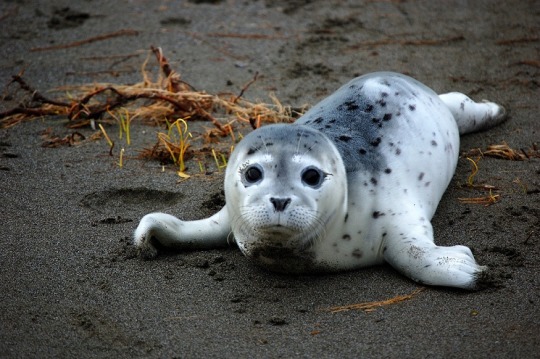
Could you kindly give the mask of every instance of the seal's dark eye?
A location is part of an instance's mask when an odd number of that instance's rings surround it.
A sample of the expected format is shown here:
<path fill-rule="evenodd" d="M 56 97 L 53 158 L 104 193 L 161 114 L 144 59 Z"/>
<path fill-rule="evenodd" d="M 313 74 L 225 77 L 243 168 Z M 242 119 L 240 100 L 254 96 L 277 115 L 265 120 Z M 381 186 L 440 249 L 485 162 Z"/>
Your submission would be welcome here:
<path fill-rule="evenodd" d="M 245 170 L 244 175 L 245 181 L 250 184 L 256 183 L 257 182 L 261 180 L 263 176 L 262 170 L 257 166 L 251 166 Z"/>
<path fill-rule="evenodd" d="M 305 185 L 316 188 L 320 186 L 321 185 L 324 178 L 324 173 L 320 170 L 316 168 L 312 167 L 307 167 L 302 173 L 302 181 Z"/>

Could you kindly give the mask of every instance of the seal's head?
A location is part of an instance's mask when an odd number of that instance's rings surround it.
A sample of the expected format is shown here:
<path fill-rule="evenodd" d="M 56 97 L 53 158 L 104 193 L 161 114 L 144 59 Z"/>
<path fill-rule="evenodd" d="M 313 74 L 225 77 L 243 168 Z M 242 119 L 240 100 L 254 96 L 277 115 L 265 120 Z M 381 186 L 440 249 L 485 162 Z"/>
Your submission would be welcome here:
<path fill-rule="evenodd" d="M 338 217 L 342 219 L 347 207 L 347 177 L 341 156 L 334 144 L 322 133 L 312 128 L 301 125 L 269 125 L 252 132 L 241 141 L 230 158 L 225 177 L 225 190 L 226 204 L 231 220 L 231 227 L 237 243 L 243 253 L 261 265 L 272 270 L 287 272 L 303 272 L 314 266 L 315 255 L 314 250 L 318 241 L 323 239 L 327 230 Z"/>

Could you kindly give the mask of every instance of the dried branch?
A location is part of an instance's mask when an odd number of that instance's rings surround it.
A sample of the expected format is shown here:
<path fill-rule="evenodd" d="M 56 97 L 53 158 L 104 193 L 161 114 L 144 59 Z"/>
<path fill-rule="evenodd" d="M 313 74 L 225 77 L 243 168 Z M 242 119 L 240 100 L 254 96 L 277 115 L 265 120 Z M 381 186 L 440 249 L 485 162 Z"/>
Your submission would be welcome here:
<path fill-rule="evenodd" d="M 252 80 L 251 80 L 247 83 L 244 85 L 239 94 L 233 101 L 233 103 L 237 103 L 239 99 L 243 96 L 244 92 L 257 80 L 258 76 L 258 72 L 255 72 L 255 74 Z"/>
<path fill-rule="evenodd" d="M 325 310 L 334 313 L 352 310 L 372 311 L 379 307 L 387 306 L 409 300 L 425 289 L 426 288 L 418 288 L 411 293 L 406 295 L 400 295 L 386 300 L 369 302 L 360 303 L 342 306 L 332 307 Z"/>
<path fill-rule="evenodd" d="M 157 47 L 151 46 L 151 50 L 155 55 L 159 63 L 160 67 L 168 80 L 169 86 L 169 91 L 176 93 L 184 90 L 182 87 L 182 82 L 180 81 L 180 77 L 170 66 L 168 61 L 163 54 L 161 48 Z"/>
<path fill-rule="evenodd" d="M 247 34 L 227 33 L 207 33 L 206 36 L 210 37 L 227 38 L 250 39 L 258 40 L 261 39 L 267 39 L 271 40 L 278 39 L 288 39 L 289 37 L 290 36 L 277 35 L 255 34 Z"/>
<path fill-rule="evenodd" d="M 524 38 L 508 39 L 500 40 L 495 43 L 498 45 L 512 45 L 516 44 L 521 43 L 538 42 L 540 39 L 539 37 L 522 37 Z"/>
<path fill-rule="evenodd" d="M 492 194 L 490 190 L 490 192 L 488 196 L 481 197 L 467 198 L 458 198 L 458 199 L 461 203 L 468 204 L 480 204 L 486 206 L 486 207 L 496 203 L 500 200 L 500 195 L 498 194 Z"/>
<path fill-rule="evenodd" d="M 45 51 L 62 49 L 80 46 L 83 45 L 99 41 L 101 41 L 116 37 L 123 36 L 134 36 L 138 35 L 138 31 L 130 29 L 121 30 L 96 36 L 88 38 L 83 40 L 77 41 L 71 43 L 55 45 L 51 46 L 30 48 L 30 51 L 34 52 L 41 51 Z"/>
<path fill-rule="evenodd" d="M 233 53 L 222 47 L 219 47 L 208 41 L 202 36 L 194 32 L 191 32 L 187 31 L 183 33 L 187 34 L 186 35 L 191 37 L 196 40 L 201 42 L 207 46 L 224 55 L 233 59 L 241 61 L 242 60 L 246 60 L 248 56 L 241 56 Z"/>
<path fill-rule="evenodd" d="M 19 75 L 13 75 L 11 80 L 8 84 L 8 86 L 13 83 L 18 83 L 20 86 L 20 88 L 32 94 L 32 100 L 39 101 L 43 103 L 46 103 L 57 106 L 70 106 L 67 103 L 50 99 L 44 96 L 32 87 L 21 77 L 22 73 L 17 74 Z"/>
<path fill-rule="evenodd" d="M 416 46 L 431 46 L 445 44 L 447 43 L 461 41 L 465 39 L 463 35 L 458 35 L 445 38 L 437 39 L 410 40 L 404 39 L 393 39 L 389 38 L 376 41 L 368 41 L 348 46 L 349 49 L 357 49 L 365 47 L 373 47 L 387 45 L 400 45 L 405 46 L 409 45 Z"/>
<path fill-rule="evenodd" d="M 151 91 L 145 92 L 140 92 L 129 94 L 124 93 L 112 86 L 107 86 L 109 87 L 100 88 L 88 94 L 71 107 L 68 117 L 70 120 L 74 120 L 80 117 L 81 114 L 86 114 L 85 118 L 99 118 L 105 112 L 124 105 L 128 102 L 143 98 L 150 99 L 161 100 L 169 103 L 175 106 L 177 110 L 185 112 L 190 112 L 190 109 L 185 106 L 185 104 L 163 95 Z M 106 103 L 93 106 L 87 106 L 87 104 L 93 97 L 107 91 L 114 92 L 117 96 L 114 100 L 108 99 Z"/>

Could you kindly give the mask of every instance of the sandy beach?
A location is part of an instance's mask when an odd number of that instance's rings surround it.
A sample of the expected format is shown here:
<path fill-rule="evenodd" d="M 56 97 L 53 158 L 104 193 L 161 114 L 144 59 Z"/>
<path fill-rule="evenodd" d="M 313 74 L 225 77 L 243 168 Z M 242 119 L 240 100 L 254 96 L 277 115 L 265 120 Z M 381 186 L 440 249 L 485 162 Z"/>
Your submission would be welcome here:
<path fill-rule="evenodd" d="M 209 217 L 223 204 L 223 171 L 211 166 L 202 174 L 196 161 L 187 162 L 189 179 L 181 181 L 174 166 L 138 157 L 141 150 L 155 145 L 157 128 L 133 120 L 130 146 L 126 146 L 122 167 L 118 166 L 120 146 L 111 155 L 105 138 L 63 145 L 43 147 L 50 138 L 90 138 L 97 132 L 89 126 L 73 129 L 65 116 L 39 118 L 0 129 L 0 358 L 315 358 L 540 358 L 540 165 L 539 84 L 540 4 L 536 1 L 324 1 L 314 0 L 272 1 L 202 0 L 194 1 L 15 0 L 0 2 L 0 85 L 0 113 L 29 100 L 29 94 L 10 80 L 19 73 L 36 90 L 55 99 L 70 93 L 51 89 L 95 83 L 130 84 L 142 81 L 141 67 L 146 58 L 153 75 L 159 71 L 149 47 L 160 47 L 182 79 L 197 89 L 211 93 L 238 92 L 258 74 L 243 96 L 248 100 L 270 103 L 273 94 L 282 104 L 296 108 L 313 105 L 353 77 L 373 71 L 388 70 L 408 74 L 439 92 L 460 91 L 477 100 L 487 99 L 503 104 L 510 119 L 496 128 L 462 137 L 457 171 L 432 221 L 437 245 L 469 245 L 479 263 L 489 265 L 496 280 L 489 289 L 473 292 L 443 288 L 424 288 L 385 265 L 340 274 L 289 276 L 272 273 L 256 267 L 235 248 L 162 254 L 156 260 L 141 260 L 130 240 L 140 218 L 151 211 L 163 211 L 187 220 Z M 464 203 L 458 199 L 487 197 L 489 191 L 464 187 L 471 173 L 471 162 L 490 146 L 506 144 L 525 156 L 521 161 L 481 156 L 474 183 L 492 186 L 496 204 Z M 378 302 L 368 310 L 328 311 L 334 306 Z M 199 122 L 190 124 L 190 130 L 201 133 L 212 124 Z M 106 127 L 119 144 L 116 126 Z M 409 295 L 409 299 L 390 304 L 389 300 Z"/>

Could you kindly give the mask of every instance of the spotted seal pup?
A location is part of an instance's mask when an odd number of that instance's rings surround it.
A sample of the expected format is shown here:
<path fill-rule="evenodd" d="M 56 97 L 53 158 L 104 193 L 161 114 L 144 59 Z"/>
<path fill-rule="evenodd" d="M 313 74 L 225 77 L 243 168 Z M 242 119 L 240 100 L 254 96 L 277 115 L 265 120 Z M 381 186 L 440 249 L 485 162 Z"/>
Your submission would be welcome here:
<path fill-rule="evenodd" d="M 226 245 L 232 236 L 243 253 L 256 263 L 271 270 L 289 273 L 331 272 L 349 270 L 387 262 L 405 276 L 423 284 L 474 289 L 481 274 L 486 268 L 477 264 L 469 248 L 461 245 L 446 247 L 435 245 L 430 220 L 455 171 L 459 147 L 459 135 L 491 127 L 504 120 L 505 112 L 501 106 L 490 102 L 476 103 L 461 93 L 438 94 L 412 78 L 397 73 L 379 72 L 355 78 L 309 110 L 293 124 L 278 124 L 265 126 L 247 135 L 233 151 L 225 175 L 225 207 L 209 218 L 193 221 L 182 221 L 168 214 L 152 213 L 143 217 L 134 235 L 134 242 L 143 257 L 152 258 L 157 254 L 157 246 L 206 249 Z"/>

